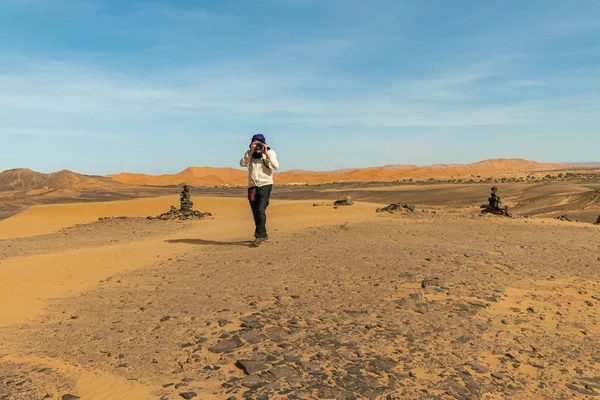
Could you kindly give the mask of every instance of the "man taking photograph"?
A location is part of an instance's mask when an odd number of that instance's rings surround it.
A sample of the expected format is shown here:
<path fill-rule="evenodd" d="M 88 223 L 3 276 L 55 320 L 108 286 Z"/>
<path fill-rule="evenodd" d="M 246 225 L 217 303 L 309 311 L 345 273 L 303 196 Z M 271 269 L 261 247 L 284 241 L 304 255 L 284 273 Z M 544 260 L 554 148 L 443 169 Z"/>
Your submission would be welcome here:
<path fill-rule="evenodd" d="M 248 198 L 254 218 L 255 224 L 255 230 L 253 246 L 257 247 L 269 239 L 266 228 L 266 209 L 269 205 L 269 201 L 273 186 L 273 171 L 276 171 L 279 167 L 276 153 L 266 145 L 266 139 L 261 133 L 253 136 L 250 144 L 250 148 L 244 155 L 240 161 L 240 167 L 248 167 Z"/>

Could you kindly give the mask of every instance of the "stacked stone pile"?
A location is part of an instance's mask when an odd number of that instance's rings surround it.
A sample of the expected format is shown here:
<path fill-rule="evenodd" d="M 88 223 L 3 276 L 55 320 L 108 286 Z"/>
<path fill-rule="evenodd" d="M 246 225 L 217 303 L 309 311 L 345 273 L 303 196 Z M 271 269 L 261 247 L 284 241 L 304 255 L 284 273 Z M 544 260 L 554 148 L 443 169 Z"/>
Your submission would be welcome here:
<path fill-rule="evenodd" d="M 488 200 L 488 204 L 481 205 L 481 214 L 489 213 L 497 215 L 507 216 L 510 217 L 511 215 L 508 210 L 508 207 L 501 202 L 501 198 L 497 192 L 498 188 L 495 186 L 491 188 L 491 194 Z"/>
<path fill-rule="evenodd" d="M 152 220 L 181 220 L 204 219 L 213 215 L 209 212 L 203 212 L 192 210 L 193 204 L 187 185 L 184 185 L 180 197 L 180 209 L 178 209 L 174 206 L 171 206 L 170 210 L 167 212 L 154 217 L 149 216 L 147 219 Z"/>

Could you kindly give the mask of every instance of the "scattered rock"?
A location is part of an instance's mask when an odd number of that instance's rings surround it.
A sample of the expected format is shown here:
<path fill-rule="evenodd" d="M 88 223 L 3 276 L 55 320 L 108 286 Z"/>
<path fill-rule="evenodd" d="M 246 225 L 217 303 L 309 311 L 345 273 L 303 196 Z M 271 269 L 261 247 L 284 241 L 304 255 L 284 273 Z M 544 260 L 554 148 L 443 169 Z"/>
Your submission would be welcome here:
<path fill-rule="evenodd" d="M 241 382 L 242 386 L 252 389 L 257 389 L 262 387 L 266 385 L 266 381 L 265 381 L 261 378 L 255 375 L 251 375 L 243 378 Z"/>
<path fill-rule="evenodd" d="M 421 288 L 425 289 L 429 287 L 434 286 L 438 287 L 442 286 L 441 282 L 440 282 L 439 278 L 435 278 L 431 279 L 426 279 L 421 282 Z"/>
<path fill-rule="evenodd" d="M 243 342 L 237 337 L 222 341 L 213 346 L 207 349 L 211 352 L 216 353 L 224 353 L 232 351 L 239 347 L 243 346 Z"/>
<path fill-rule="evenodd" d="M 283 367 L 277 367 L 269 371 L 270 376 L 275 380 L 288 377 L 297 376 L 298 374 L 295 370 L 289 367 L 281 366 Z"/>
<path fill-rule="evenodd" d="M 390 213 L 401 212 L 414 212 L 416 208 L 414 205 L 408 204 L 397 203 L 393 203 L 389 205 L 384 207 L 378 208 L 376 210 L 377 213 L 386 212 Z"/>
<path fill-rule="evenodd" d="M 506 378 L 506 373 L 502 372 L 494 372 L 490 375 L 493 377 L 497 379 L 502 380 Z"/>
<path fill-rule="evenodd" d="M 418 292 L 410 294 L 410 298 L 415 301 L 419 301 L 423 299 L 423 297 L 422 293 Z"/>
<path fill-rule="evenodd" d="M 255 374 L 257 372 L 264 370 L 268 368 L 268 365 L 261 362 L 248 360 L 238 360 L 235 365 L 239 368 L 243 370 L 247 373 L 245 374 L 251 375 Z"/>
<path fill-rule="evenodd" d="M 80 397 L 70 394 L 64 394 L 61 399 L 64 400 L 75 400 L 80 399 Z"/>
<path fill-rule="evenodd" d="M 346 198 L 342 200 L 336 200 L 333 204 L 334 207 L 345 206 L 351 206 L 354 204 L 350 196 L 346 196 Z"/>
<path fill-rule="evenodd" d="M 240 318 L 240 321 L 242 321 L 242 327 L 248 328 L 251 329 L 259 329 L 264 327 L 264 324 L 260 322 L 256 316 L 252 315 Z"/>
<path fill-rule="evenodd" d="M 191 398 L 197 397 L 197 394 L 194 392 L 183 392 L 178 395 L 187 400 L 193 399 Z"/>

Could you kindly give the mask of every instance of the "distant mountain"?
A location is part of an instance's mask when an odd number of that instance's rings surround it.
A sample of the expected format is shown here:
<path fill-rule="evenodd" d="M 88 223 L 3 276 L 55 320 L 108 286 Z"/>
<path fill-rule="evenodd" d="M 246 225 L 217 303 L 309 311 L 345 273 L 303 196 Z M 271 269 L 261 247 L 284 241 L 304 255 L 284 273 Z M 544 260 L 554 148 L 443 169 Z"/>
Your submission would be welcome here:
<path fill-rule="evenodd" d="M 66 170 L 47 174 L 36 172 L 25 168 L 8 170 L 0 173 L 0 191 L 42 191 L 65 190 L 104 189 L 111 188 L 116 190 L 123 185 L 105 177 L 91 176 L 79 174 Z"/>

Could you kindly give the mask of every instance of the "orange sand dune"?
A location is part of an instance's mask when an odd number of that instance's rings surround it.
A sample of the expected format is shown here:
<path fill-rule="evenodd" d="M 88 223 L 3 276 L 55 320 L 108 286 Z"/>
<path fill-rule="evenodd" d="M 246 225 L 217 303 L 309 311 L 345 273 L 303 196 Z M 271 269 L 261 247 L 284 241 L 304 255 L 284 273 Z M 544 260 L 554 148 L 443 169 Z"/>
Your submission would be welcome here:
<path fill-rule="evenodd" d="M 412 165 L 389 165 L 378 167 L 359 169 L 345 169 L 325 172 L 294 170 L 277 173 L 277 182 L 283 184 L 292 184 L 296 183 L 317 184 L 345 181 L 350 182 L 392 181 L 412 178 L 417 179 L 437 178 L 442 179 L 465 177 L 478 175 L 487 177 L 492 176 L 504 176 L 516 173 L 525 173 L 550 170 L 568 170 L 591 167 L 586 165 L 539 163 L 534 161 L 519 159 L 492 159 L 470 164 L 436 164 L 429 166 L 420 167 Z M 246 181 L 246 173 L 243 169 L 200 167 L 191 167 L 179 173 L 155 176 L 140 174 L 121 173 L 107 177 L 119 182 L 129 184 L 162 186 L 186 183 L 194 186 L 245 185 Z"/>

